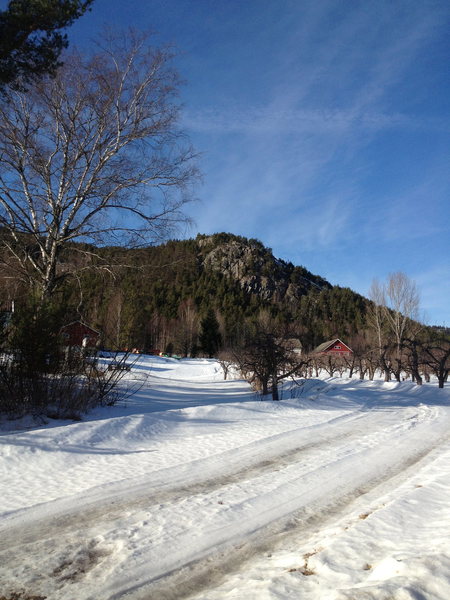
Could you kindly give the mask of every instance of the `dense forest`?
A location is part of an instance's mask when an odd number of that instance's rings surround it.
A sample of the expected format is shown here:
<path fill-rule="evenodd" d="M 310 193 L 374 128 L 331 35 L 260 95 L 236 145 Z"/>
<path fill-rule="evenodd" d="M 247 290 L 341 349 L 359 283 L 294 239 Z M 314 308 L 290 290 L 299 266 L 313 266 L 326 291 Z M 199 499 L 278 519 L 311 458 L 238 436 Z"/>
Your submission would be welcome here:
<path fill-rule="evenodd" d="M 303 348 L 310 349 L 327 339 L 338 337 L 351 341 L 365 332 L 368 300 L 349 289 L 331 285 L 321 277 L 313 274 L 303 267 L 277 259 L 260 241 L 223 233 L 209 236 L 199 235 L 194 239 L 170 241 L 161 245 L 137 249 L 114 247 L 98 248 L 74 243 L 62 257 L 59 272 L 66 276 L 55 297 L 58 305 L 63 307 L 63 321 L 81 320 L 101 332 L 103 346 L 117 348 L 137 348 L 142 351 L 169 350 L 184 355 L 193 355 L 198 351 L 203 322 L 212 311 L 219 325 L 221 347 L 232 347 L 241 344 L 248 330 L 263 311 L 302 340 Z M 19 306 L 25 302 L 29 293 L 28 286 L 4 271 L 1 302 L 6 310 L 13 300 Z"/>

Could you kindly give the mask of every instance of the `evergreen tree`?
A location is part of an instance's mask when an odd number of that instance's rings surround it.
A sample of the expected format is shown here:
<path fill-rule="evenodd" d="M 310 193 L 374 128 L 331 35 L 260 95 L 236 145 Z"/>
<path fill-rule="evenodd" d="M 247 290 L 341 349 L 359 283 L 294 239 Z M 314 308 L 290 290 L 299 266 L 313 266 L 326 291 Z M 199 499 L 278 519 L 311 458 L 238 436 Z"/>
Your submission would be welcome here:
<path fill-rule="evenodd" d="M 219 323 L 215 314 L 212 308 L 210 308 L 201 323 L 201 331 L 199 339 L 202 350 L 210 359 L 217 353 L 221 345 L 222 339 Z"/>
<path fill-rule="evenodd" d="M 62 51 L 68 46 L 67 36 L 60 31 L 70 25 L 88 9 L 93 0 L 10 0 L 7 9 L 0 12 L 0 87 L 8 85 L 15 87 L 19 86 L 47 73 L 53 74 L 60 64 L 59 57 Z"/>

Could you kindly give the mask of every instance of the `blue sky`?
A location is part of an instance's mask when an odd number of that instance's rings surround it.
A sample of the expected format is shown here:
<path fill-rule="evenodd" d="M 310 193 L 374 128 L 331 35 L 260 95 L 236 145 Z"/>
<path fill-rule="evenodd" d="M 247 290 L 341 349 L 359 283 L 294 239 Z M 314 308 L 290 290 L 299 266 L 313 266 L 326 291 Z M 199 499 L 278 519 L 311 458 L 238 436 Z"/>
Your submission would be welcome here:
<path fill-rule="evenodd" d="M 366 295 L 374 277 L 384 281 L 390 272 L 403 271 L 418 283 L 427 322 L 450 326 L 450 100 L 450 4 L 446 1 L 422 0 L 226 0 L 95 0 L 91 10 L 68 31 L 71 42 L 83 42 L 100 34 L 102 24 L 156 30 L 160 43 L 174 43 L 181 52 L 175 62 L 187 84 L 182 89 L 183 124 L 199 152 L 203 183 L 197 190 L 199 201 L 188 210 L 196 223 L 188 235 L 224 231 L 257 238 L 273 249 L 276 256 L 304 266 L 334 283 Z"/>

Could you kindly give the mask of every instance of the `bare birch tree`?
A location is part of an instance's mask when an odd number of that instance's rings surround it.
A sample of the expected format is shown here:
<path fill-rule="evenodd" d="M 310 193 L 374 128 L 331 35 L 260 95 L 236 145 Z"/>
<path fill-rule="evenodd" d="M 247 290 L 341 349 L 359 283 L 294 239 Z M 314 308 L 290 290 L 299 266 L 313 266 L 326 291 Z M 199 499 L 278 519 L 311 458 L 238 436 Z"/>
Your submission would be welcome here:
<path fill-rule="evenodd" d="M 404 338 L 407 326 L 413 321 L 418 321 L 420 300 L 416 284 L 402 272 L 397 272 L 389 275 L 386 287 L 387 308 L 391 309 L 386 311 L 386 318 L 394 335 L 397 346 L 400 347 L 401 343 Z"/>
<path fill-rule="evenodd" d="M 183 357 L 191 356 L 195 348 L 198 338 L 200 321 L 195 304 L 191 297 L 180 303 L 178 310 L 178 316 L 176 330 L 174 338 L 177 352 L 179 352 Z"/>
<path fill-rule="evenodd" d="M 68 56 L 54 78 L 46 77 L 30 86 L 27 92 L 9 91 L 0 101 L 0 214 L 1 242 L 15 271 L 37 287 L 42 299 L 48 299 L 73 266 L 61 261 L 64 249 L 74 241 L 116 244 L 149 244 L 171 232 L 184 217 L 182 209 L 191 198 L 191 186 L 197 175 L 193 151 L 178 126 L 179 107 L 177 99 L 179 79 L 171 64 L 173 56 L 171 51 L 150 46 L 148 37 L 131 33 L 120 37 L 108 36 L 98 54 L 86 56 L 76 53 Z"/>
<path fill-rule="evenodd" d="M 419 306 L 420 302 L 416 284 L 402 272 L 397 272 L 389 275 L 386 287 L 386 292 L 387 306 L 385 312 L 387 322 L 394 337 L 395 349 L 393 354 L 394 374 L 397 380 L 400 381 L 401 374 L 403 367 L 403 345 L 408 328 L 409 330 L 415 329 L 412 325 L 418 321 L 419 315 Z"/>
<path fill-rule="evenodd" d="M 376 280 L 371 284 L 370 297 L 373 303 L 369 313 L 369 321 L 376 332 L 379 350 L 381 365 L 385 373 L 385 379 L 388 379 L 388 371 L 392 370 L 397 380 L 400 380 L 403 360 L 402 354 L 404 341 L 407 333 L 414 337 L 420 329 L 419 314 L 420 299 L 416 284 L 402 272 L 397 272 L 389 275 L 386 284 L 380 285 Z M 383 334 L 387 336 L 387 340 L 383 342 Z"/>
<path fill-rule="evenodd" d="M 384 346 L 386 346 L 386 341 L 385 337 L 387 329 L 386 316 L 386 302 L 385 285 L 379 283 L 378 279 L 374 279 L 369 292 L 369 297 L 372 302 L 368 309 L 368 322 L 375 335 L 377 344 L 378 363 L 384 374 L 385 381 L 389 381 L 391 376 L 390 368 L 386 360 L 386 354 Z"/>
<path fill-rule="evenodd" d="M 369 291 L 369 297 L 372 302 L 368 310 L 368 316 L 369 322 L 375 333 L 379 349 L 382 345 L 383 331 L 383 327 L 385 320 L 384 316 L 385 314 L 384 309 L 386 302 L 384 287 L 380 284 L 378 280 L 374 278 Z"/>

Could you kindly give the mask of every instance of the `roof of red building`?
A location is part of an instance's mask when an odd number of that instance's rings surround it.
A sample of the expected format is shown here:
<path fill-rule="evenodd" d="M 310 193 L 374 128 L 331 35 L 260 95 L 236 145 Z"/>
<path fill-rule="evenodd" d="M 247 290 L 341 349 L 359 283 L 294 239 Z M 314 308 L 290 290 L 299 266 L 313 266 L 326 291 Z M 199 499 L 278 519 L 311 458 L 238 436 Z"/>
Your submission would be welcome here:
<path fill-rule="evenodd" d="M 351 348 L 340 340 L 341 339 L 335 338 L 337 339 L 327 341 L 321 344 L 317 347 L 315 348 L 314 353 L 320 353 L 325 352 L 330 349 L 336 344 L 340 344 L 345 347 L 344 351 L 352 352 Z"/>
<path fill-rule="evenodd" d="M 81 321 L 77 320 L 67 324 L 61 327 L 61 330 L 64 330 L 71 327 L 75 325 L 80 325 L 85 328 L 99 335 L 100 335 L 100 332 L 98 331 L 86 324 Z"/>

